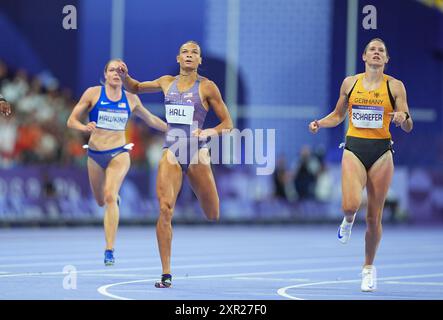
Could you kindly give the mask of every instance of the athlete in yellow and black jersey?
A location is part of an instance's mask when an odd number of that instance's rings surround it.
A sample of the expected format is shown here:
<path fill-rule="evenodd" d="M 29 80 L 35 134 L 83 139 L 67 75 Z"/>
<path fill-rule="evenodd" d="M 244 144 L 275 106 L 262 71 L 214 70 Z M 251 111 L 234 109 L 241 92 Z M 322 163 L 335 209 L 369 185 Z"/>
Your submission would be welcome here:
<path fill-rule="evenodd" d="M 376 291 L 376 270 L 373 264 L 382 233 L 382 227 L 381 223 L 384 204 L 391 182 L 394 168 L 391 147 L 391 136 L 389 128 L 391 122 L 400 127 L 406 132 L 410 132 L 413 127 L 412 119 L 409 114 L 405 88 L 402 82 L 384 74 L 384 69 L 389 57 L 386 46 L 383 40 L 377 38 L 370 41 L 365 48 L 362 58 L 365 63 L 365 73 L 348 77 L 343 81 L 340 91 L 340 96 L 333 112 L 321 119 L 312 121 L 309 125 L 310 132 L 315 133 L 321 128 L 335 127 L 342 122 L 349 114 L 349 126 L 346 136 L 345 148 L 342 159 L 342 208 L 345 216 L 338 230 L 338 238 L 340 242 L 347 243 L 350 238 L 352 227 L 356 213 L 359 209 L 362 201 L 362 191 L 366 187 L 368 199 L 366 219 L 367 227 L 365 239 L 365 261 L 363 266 L 361 287 L 362 291 Z"/>
<path fill-rule="evenodd" d="M 355 76 L 357 79 L 348 95 L 348 115 L 349 123 L 346 138 L 345 149 L 354 153 L 356 157 L 360 160 L 367 170 L 387 151 L 391 150 L 391 134 L 389 128 L 391 121 L 391 115 L 394 110 L 395 102 L 389 87 L 389 81 L 391 77 L 384 74 L 379 87 L 370 91 L 365 89 L 363 82 L 365 74 L 363 73 Z"/>

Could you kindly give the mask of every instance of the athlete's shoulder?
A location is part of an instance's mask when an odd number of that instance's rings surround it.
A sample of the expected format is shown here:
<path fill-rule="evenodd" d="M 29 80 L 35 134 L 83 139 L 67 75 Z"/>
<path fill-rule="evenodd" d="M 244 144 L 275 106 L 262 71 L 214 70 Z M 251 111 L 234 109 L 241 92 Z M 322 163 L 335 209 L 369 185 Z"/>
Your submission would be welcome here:
<path fill-rule="evenodd" d="M 405 92 L 406 90 L 403 82 L 400 80 L 388 75 L 386 75 L 388 83 L 389 83 L 389 88 L 394 95 L 394 96 L 398 93 Z"/>
<path fill-rule="evenodd" d="M 159 76 L 158 81 L 160 81 L 171 82 L 175 80 L 176 78 L 176 76 L 168 75 L 164 75 L 160 77 Z"/>
<path fill-rule="evenodd" d="M 93 87 L 89 87 L 85 90 L 85 94 L 92 94 L 99 93 L 101 90 L 102 86 L 91 86 Z"/>
<path fill-rule="evenodd" d="M 199 75 L 199 78 L 201 82 L 206 82 L 208 81 L 213 82 L 211 80 L 206 77 L 202 76 Z"/>
<path fill-rule="evenodd" d="M 123 91 L 128 99 L 130 99 L 128 98 L 132 99 L 136 97 L 138 97 L 137 94 L 132 93 L 126 90 L 123 90 Z"/>
<path fill-rule="evenodd" d="M 124 91 L 124 92 L 126 96 L 128 102 L 130 106 L 134 106 L 134 108 L 138 106 L 142 105 L 141 99 L 140 98 L 137 94 L 131 93 L 125 90 Z M 133 108 L 130 109 L 133 110 Z"/>
<path fill-rule="evenodd" d="M 344 79 L 344 82 L 350 83 L 354 84 L 363 74 L 364 73 L 359 73 L 354 75 L 348 76 Z"/>
<path fill-rule="evenodd" d="M 101 90 L 101 86 L 91 86 L 93 87 L 89 87 L 84 91 L 83 95 L 83 98 L 90 99 L 92 99 L 98 95 L 100 95 Z"/>
<path fill-rule="evenodd" d="M 385 74 L 387 81 L 389 81 L 389 84 L 399 85 L 404 83 L 401 80 L 397 79 L 392 76 L 388 75 Z"/>
<path fill-rule="evenodd" d="M 213 87 L 217 87 L 217 86 L 214 81 L 211 80 L 205 77 L 201 76 L 199 76 L 201 85 L 203 86 L 201 87 L 209 87 L 207 88 Z"/>
<path fill-rule="evenodd" d="M 351 89 L 354 85 L 360 76 L 362 74 L 357 74 L 355 75 L 347 76 L 343 81 L 342 86 L 342 90 L 343 94 L 348 94 Z"/>
<path fill-rule="evenodd" d="M 126 96 L 126 98 L 130 101 L 136 101 L 138 97 L 138 95 L 130 92 L 126 90 L 124 90 L 124 92 Z"/>

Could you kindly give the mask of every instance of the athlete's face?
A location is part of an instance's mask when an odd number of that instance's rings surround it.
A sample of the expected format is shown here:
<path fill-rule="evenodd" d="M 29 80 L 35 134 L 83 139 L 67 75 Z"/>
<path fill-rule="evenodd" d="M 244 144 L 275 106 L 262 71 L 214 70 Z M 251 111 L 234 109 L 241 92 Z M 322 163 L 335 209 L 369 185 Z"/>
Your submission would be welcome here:
<path fill-rule="evenodd" d="M 200 49 L 199 46 L 193 43 L 187 43 L 181 46 L 179 54 L 177 57 L 177 61 L 182 69 L 195 70 L 196 70 L 201 63 L 202 61 L 200 53 Z"/>
<path fill-rule="evenodd" d="M 116 61 L 111 61 L 113 62 L 110 62 L 105 73 L 105 81 L 111 85 L 117 86 L 121 86 L 122 84 L 122 82 L 117 72 L 119 65 L 120 64 Z"/>
<path fill-rule="evenodd" d="M 389 59 L 387 53 L 385 45 L 382 42 L 378 41 L 373 41 L 368 44 L 366 52 L 363 55 L 363 61 L 372 66 L 383 66 L 387 63 Z"/>

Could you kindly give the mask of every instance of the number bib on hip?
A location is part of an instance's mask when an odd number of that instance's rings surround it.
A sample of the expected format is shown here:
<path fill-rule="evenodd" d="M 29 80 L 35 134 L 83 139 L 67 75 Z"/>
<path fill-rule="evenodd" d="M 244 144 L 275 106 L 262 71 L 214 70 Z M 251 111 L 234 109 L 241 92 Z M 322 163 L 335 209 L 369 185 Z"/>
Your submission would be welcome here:
<path fill-rule="evenodd" d="M 167 104 L 165 105 L 166 111 L 166 119 L 169 124 L 182 124 L 191 125 L 193 121 L 194 110 L 194 106 L 192 105 L 179 105 Z"/>
<path fill-rule="evenodd" d="M 383 127 L 383 121 L 384 109 L 383 107 L 367 106 L 352 106 L 352 123 L 354 127 L 359 128 L 365 128 L 378 129 Z"/>
<path fill-rule="evenodd" d="M 97 123 L 97 127 L 103 129 L 116 130 L 123 131 L 125 130 L 128 119 L 128 115 L 127 111 L 123 111 L 123 110 L 120 112 L 104 110 L 99 110 L 98 115 Z"/>

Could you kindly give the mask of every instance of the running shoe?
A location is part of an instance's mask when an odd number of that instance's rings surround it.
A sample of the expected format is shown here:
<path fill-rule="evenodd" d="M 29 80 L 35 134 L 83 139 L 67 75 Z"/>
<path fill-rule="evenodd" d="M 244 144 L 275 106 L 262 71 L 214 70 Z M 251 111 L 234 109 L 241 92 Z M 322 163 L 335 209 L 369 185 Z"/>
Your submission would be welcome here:
<path fill-rule="evenodd" d="M 338 229 L 338 239 L 342 244 L 346 244 L 349 240 L 351 235 L 351 231 L 353 224 L 346 221 L 346 218 L 343 218 L 343 220 L 341 224 Z"/>
<path fill-rule="evenodd" d="M 363 269 L 362 273 L 362 277 L 361 290 L 364 292 L 372 292 L 376 290 L 377 288 L 377 281 L 376 270 L 375 266 L 371 265 L 369 266 L 365 266 Z"/>
<path fill-rule="evenodd" d="M 161 279 L 161 280 L 156 282 L 155 285 L 156 288 L 170 288 L 172 285 L 172 275 L 168 274 L 162 274 Z"/>
<path fill-rule="evenodd" d="M 104 263 L 106 266 L 110 266 L 114 265 L 115 261 L 114 254 L 114 249 L 110 250 L 105 250 L 104 259 Z"/>

